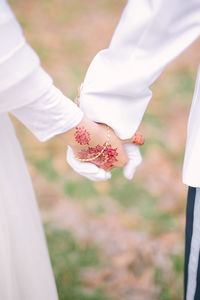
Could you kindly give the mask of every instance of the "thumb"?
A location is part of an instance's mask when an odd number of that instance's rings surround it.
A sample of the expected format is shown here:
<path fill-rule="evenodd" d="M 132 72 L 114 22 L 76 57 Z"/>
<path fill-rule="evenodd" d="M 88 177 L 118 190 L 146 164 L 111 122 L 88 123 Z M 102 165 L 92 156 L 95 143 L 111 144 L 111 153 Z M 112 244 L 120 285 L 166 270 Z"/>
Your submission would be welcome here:
<path fill-rule="evenodd" d="M 122 143 L 125 144 L 130 143 L 138 145 L 140 145 L 140 146 L 144 144 L 145 143 L 145 139 L 143 135 L 139 133 L 135 133 L 135 134 L 132 138 L 124 140 L 122 140 Z"/>

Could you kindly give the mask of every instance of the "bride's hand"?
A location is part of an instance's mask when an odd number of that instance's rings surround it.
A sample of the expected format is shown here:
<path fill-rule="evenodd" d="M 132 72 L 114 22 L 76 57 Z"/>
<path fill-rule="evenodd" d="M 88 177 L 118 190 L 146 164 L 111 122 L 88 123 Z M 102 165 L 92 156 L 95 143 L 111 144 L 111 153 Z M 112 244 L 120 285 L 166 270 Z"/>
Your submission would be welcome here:
<path fill-rule="evenodd" d="M 77 161 L 81 162 L 94 164 L 94 165 L 107 171 L 111 170 L 114 167 L 121 167 L 125 166 L 128 161 L 128 157 L 126 152 L 124 148 L 124 144 L 129 143 L 133 143 L 137 145 L 141 145 L 145 142 L 143 136 L 139 134 L 135 134 L 134 137 L 128 140 L 123 140 L 119 139 L 111 128 L 109 128 L 104 124 L 96 123 L 85 117 L 84 117 L 80 124 L 71 130 L 61 135 L 63 139 L 71 148 Z"/>

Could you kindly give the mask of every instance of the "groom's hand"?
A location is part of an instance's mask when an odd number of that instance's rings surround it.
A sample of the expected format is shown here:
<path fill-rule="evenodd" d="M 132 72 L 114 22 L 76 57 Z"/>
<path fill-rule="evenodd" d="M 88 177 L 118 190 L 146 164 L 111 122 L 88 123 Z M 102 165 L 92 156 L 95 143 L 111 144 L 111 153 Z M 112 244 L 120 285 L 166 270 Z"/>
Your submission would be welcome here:
<path fill-rule="evenodd" d="M 70 141 L 68 137 L 68 143 L 70 146 L 67 153 L 67 161 L 76 172 L 94 181 L 109 179 L 111 177 L 110 170 L 115 167 L 124 167 L 124 174 L 129 180 L 133 172 L 133 164 L 138 165 L 141 161 L 141 157 L 137 145 L 141 145 L 145 142 L 143 136 L 139 134 L 135 134 L 133 138 L 128 140 L 121 140 L 117 137 L 112 129 L 103 124 L 96 123 L 86 118 L 84 118 L 80 124 L 72 131 Z"/>

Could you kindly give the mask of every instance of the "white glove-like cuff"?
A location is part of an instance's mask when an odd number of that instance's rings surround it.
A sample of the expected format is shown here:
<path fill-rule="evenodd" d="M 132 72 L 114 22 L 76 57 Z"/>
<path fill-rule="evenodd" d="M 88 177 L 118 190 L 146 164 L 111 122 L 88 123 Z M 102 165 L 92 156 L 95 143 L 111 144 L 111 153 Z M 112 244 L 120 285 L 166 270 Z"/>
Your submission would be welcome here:
<path fill-rule="evenodd" d="M 111 178 L 111 173 L 104 170 L 91 163 L 83 162 L 78 161 L 75 157 L 72 149 L 69 145 L 67 151 L 66 156 L 66 160 L 72 168 L 74 171 L 87 178 L 93 181 L 105 181 Z"/>
<path fill-rule="evenodd" d="M 124 176 L 128 179 L 131 180 L 134 176 L 136 169 L 141 163 L 142 161 L 142 157 L 140 153 L 139 147 L 137 145 L 128 143 L 124 145 L 125 150 L 128 156 L 128 163 L 124 166 L 123 171 Z"/>
<path fill-rule="evenodd" d="M 74 171 L 87 178 L 93 181 L 105 181 L 111 178 L 111 172 L 106 171 L 102 169 L 91 163 L 83 162 L 78 161 L 75 157 L 72 149 L 69 145 L 67 151 L 66 156 L 66 160 L 72 168 Z M 126 152 L 128 156 L 128 162 L 123 169 L 123 173 L 126 178 L 130 180 L 133 178 L 137 167 L 141 164 L 142 160 L 141 154 L 138 146 L 133 144 L 125 144 L 124 146 Z"/>

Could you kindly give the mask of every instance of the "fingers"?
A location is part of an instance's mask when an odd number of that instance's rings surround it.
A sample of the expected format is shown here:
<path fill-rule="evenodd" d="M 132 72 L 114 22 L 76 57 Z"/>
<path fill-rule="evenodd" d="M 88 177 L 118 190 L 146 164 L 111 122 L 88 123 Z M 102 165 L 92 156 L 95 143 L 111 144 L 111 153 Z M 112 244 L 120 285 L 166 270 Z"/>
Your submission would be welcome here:
<path fill-rule="evenodd" d="M 134 138 L 127 139 L 122 141 L 124 143 L 122 144 L 132 143 L 140 146 L 144 144 L 145 143 L 145 139 L 143 135 L 139 133 L 134 133 L 136 134 L 132 137 Z"/>
<path fill-rule="evenodd" d="M 87 178 L 93 181 L 105 181 L 111 178 L 111 173 L 102 169 L 91 163 L 83 162 L 78 161 L 75 157 L 73 152 L 72 148 L 68 146 L 66 157 L 66 159 L 67 161 L 74 171 Z"/>
<path fill-rule="evenodd" d="M 138 145 L 143 145 L 145 141 L 144 136 L 143 135 L 139 133 L 135 133 L 134 137 L 133 138 L 132 143 Z"/>
<path fill-rule="evenodd" d="M 87 178 L 90 180 L 95 181 L 105 181 L 111 178 L 111 174 L 108 170 L 106 171 L 103 169 L 99 168 L 95 165 L 90 163 L 77 161 L 71 148 L 72 147 L 68 147 L 66 158 L 67 158 L 67 161 L 74 171 Z M 140 152 L 138 146 L 129 143 L 129 144 L 124 145 L 125 150 L 128 158 L 128 161 L 125 166 L 121 165 L 124 166 L 123 170 L 124 175 L 127 179 L 131 180 L 133 177 L 137 167 L 141 162 L 142 160 Z M 111 170 L 112 168 L 108 169 Z"/>

